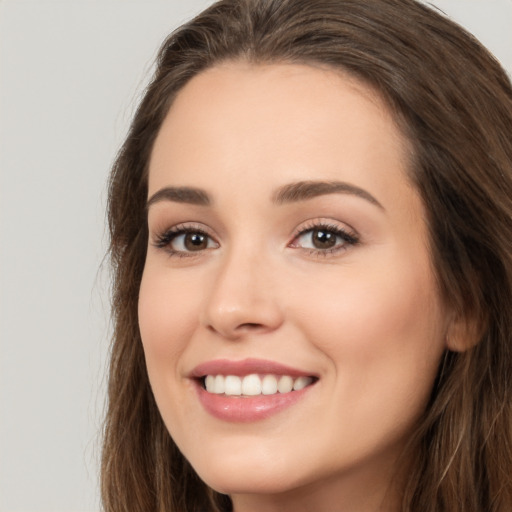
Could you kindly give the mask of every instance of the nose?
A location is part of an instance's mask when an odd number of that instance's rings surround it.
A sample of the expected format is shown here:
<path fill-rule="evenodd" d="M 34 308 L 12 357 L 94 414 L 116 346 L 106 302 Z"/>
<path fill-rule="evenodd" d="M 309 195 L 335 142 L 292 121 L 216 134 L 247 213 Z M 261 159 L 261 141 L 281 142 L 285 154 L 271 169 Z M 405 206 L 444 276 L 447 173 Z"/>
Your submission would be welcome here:
<path fill-rule="evenodd" d="M 231 340 L 237 340 L 249 334 L 266 333 L 278 329 L 283 322 L 283 313 L 278 298 L 278 280 L 275 271 L 270 263 L 265 261 L 254 252 L 250 255 L 243 251 L 238 251 L 237 255 L 233 253 L 220 262 L 210 286 L 210 292 L 206 298 L 202 318 L 202 324 L 209 330 L 224 338 Z"/>

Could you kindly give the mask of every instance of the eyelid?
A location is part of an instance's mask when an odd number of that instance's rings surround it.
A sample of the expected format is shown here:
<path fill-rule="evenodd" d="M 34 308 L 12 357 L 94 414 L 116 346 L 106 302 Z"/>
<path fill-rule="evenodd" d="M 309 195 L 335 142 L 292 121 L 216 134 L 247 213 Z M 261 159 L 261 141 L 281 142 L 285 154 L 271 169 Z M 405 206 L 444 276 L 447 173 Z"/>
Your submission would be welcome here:
<path fill-rule="evenodd" d="M 360 236 L 353 228 L 348 225 L 332 219 L 319 218 L 309 220 L 296 228 L 292 237 L 292 241 L 287 245 L 290 247 L 307 251 L 310 254 L 318 256 L 326 256 L 337 253 L 346 251 L 351 247 L 360 243 Z M 331 248 L 312 248 L 302 247 L 295 243 L 300 237 L 311 231 L 323 230 L 330 232 L 343 239 L 344 243 L 340 245 L 339 244 Z"/>
<path fill-rule="evenodd" d="M 206 236 L 215 243 L 218 248 L 219 243 L 208 227 L 200 223 L 194 222 L 182 222 L 173 226 L 160 230 L 155 230 L 152 234 L 152 245 L 158 249 L 165 250 L 172 256 L 176 255 L 183 256 L 196 256 L 205 251 L 212 248 L 195 251 L 181 251 L 170 248 L 170 244 L 178 237 L 188 233 L 199 233 Z"/>
<path fill-rule="evenodd" d="M 310 219 L 298 225 L 294 230 L 292 234 L 292 239 L 307 231 L 320 228 L 331 229 L 334 231 L 340 231 L 354 238 L 359 238 L 359 235 L 356 230 L 349 225 L 340 221 L 330 218 L 319 217 L 319 218 Z"/>
<path fill-rule="evenodd" d="M 321 256 L 325 256 L 346 251 L 351 247 L 359 243 L 359 235 L 353 228 L 337 220 L 326 218 L 319 218 L 317 219 L 311 219 L 299 225 L 294 231 L 290 241 L 287 246 L 294 249 L 300 249 L 307 252 L 312 255 Z M 187 257 L 199 256 L 207 251 L 214 249 L 219 248 L 220 244 L 210 228 L 202 223 L 194 222 L 182 222 L 164 229 L 152 231 L 152 244 L 155 248 L 166 251 L 170 256 Z M 308 233 L 316 230 L 323 230 L 331 233 L 340 239 L 333 247 L 303 247 L 297 243 L 298 239 Z M 196 250 L 182 250 L 173 248 L 172 243 L 176 238 L 187 234 L 188 233 L 199 233 L 205 235 L 214 245 L 214 247 L 207 247 Z"/>

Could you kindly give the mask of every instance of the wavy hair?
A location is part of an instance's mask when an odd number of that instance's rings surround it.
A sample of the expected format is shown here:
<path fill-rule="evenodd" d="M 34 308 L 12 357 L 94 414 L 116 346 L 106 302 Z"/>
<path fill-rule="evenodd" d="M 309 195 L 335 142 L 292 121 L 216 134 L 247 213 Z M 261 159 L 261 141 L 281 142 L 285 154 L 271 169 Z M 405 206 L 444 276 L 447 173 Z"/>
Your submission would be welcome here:
<path fill-rule="evenodd" d="M 225 60 L 241 60 L 256 64 L 285 62 L 322 65 L 353 75 L 380 92 L 413 148 L 410 176 L 426 205 L 432 259 L 441 293 L 456 315 L 478 325 L 479 341 L 467 350 L 445 353 L 428 407 L 409 443 L 415 460 L 403 493 L 401 512 L 510 512 L 512 508 L 512 88 L 509 78 L 492 55 L 471 35 L 439 13 L 414 0 L 221 0 L 170 35 L 159 50 L 155 74 L 143 97 L 111 172 L 108 211 L 113 271 L 112 311 L 114 320 L 102 462 L 102 499 L 105 512 L 167 512 L 230 511 L 230 497 L 218 494 L 201 481 L 174 444 L 161 419 L 150 388 L 138 326 L 137 303 L 148 238 L 146 211 L 148 163 L 155 137 L 178 91 L 195 75 Z"/>

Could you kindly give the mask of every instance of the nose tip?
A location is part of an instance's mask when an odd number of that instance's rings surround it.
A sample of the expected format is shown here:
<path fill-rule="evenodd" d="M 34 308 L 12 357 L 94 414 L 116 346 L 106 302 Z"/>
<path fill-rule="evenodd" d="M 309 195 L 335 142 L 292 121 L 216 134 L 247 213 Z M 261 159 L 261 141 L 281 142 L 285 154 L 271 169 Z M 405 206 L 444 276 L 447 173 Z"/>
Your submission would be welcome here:
<path fill-rule="evenodd" d="M 262 334 L 276 329 L 283 323 L 283 314 L 275 292 L 275 281 L 269 271 L 264 276 L 262 272 L 255 273 L 253 269 L 232 264 L 227 264 L 212 284 L 212 290 L 207 298 L 203 313 L 202 323 L 209 331 L 227 339 L 234 340 L 239 339 L 249 334 Z"/>
<path fill-rule="evenodd" d="M 230 295 L 230 301 L 237 303 L 228 307 L 223 307 L 218 302 L 216 307 L 210 307 L 204 322 L 208 330 L 226 339 L 233 340 L 239 339 L 250 334 L 263 334 L 277 329 L 282 324 L 282 320 L 279 310 L 276 305 L 269 302 L 261 303 L 250 303 L 237 300 L 236 296 Z"/>

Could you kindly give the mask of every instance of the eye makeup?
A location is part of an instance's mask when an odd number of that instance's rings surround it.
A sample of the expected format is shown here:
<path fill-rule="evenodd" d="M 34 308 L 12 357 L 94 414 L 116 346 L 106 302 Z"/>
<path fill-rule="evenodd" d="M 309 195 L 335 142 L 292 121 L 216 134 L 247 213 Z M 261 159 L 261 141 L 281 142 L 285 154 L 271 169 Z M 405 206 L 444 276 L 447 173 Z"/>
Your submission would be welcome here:
<path fill-rule="evenodd" d="M 359 243 L 359 237 L 354 231 L 333 222 L 334 221 L 317 220 L 309 222 L 298 229 L 289 247 L 307 250 L 309 254 L 324 257 L 337 254 L 346 250 L 350 247 Z"/>
<path fill-rule="evenodd" d="M 314 256 L 325 257 L 338 254 L 359 243 L 359 237 L 354 231 L 333 222 L 318 219 L 304 224 L 295 231 L 292 241 L 288 244 L 289 248 L 307 251 L 308 255 Z M 193 257 L 210 250 L 218 249 L 221 245 L 203 225 L 195 223 L 180 223 L 155 235 L 152 244 L 155 248 L 166 251 L 170 257 Z"/>

